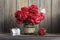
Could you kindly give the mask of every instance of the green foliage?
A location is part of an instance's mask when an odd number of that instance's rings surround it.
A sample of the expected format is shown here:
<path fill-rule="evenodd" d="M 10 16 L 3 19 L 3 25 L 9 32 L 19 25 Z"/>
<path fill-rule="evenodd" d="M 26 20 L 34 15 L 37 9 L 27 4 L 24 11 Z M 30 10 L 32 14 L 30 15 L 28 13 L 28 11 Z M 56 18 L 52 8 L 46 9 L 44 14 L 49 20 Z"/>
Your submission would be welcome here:
<path fill-rule="evenodd" d="M 37 33 L 35 30 L 34 35 L 39 36 L 38 31 Z"/>
<path fill-rule="evenodd" d="M 29 28 L 34 28 L 34 25 L 30 24 L 24 24 L 24 27 Z"/>

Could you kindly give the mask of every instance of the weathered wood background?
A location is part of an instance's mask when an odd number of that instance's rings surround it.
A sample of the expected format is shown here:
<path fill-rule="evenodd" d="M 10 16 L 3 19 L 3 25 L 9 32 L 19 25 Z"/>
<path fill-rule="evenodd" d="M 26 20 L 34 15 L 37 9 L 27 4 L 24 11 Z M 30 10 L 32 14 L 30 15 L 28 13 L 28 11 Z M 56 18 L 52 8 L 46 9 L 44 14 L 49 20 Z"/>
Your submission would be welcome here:
<path fill-rule="evenodd" d="M 47 12 L 46 12 L 45 16 L 46 16 L 45 20 L 41 22 L 40 27 L 45 27 L 46 28 L 48 32 L 52 33 L 56 33 L 54 32 L 59 33 L 60 31 L 60 0 L 0 0 L 0 33 L 7 32 L 9 31 L 9 29 L 17 25 L 15 21 L 15 19 L 14 15 L 15 11 L 20 9 L 20 8 L 24 6 L 28 6 L 32 4 L 36 4 L 39 8 L 45 8 Z"/>

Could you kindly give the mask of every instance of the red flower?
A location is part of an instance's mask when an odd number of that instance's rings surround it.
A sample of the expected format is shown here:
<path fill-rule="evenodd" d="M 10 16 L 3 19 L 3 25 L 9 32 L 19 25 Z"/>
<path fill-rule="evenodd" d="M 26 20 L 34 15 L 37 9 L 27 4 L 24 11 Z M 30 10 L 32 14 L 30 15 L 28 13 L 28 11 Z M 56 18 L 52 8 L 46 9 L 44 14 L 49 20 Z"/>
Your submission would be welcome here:
<path fill-rule="evenodd" d="M 44 28 L 42 28 L 38 30 L 38 33 L 41 35 L 45 35 L 46 33 Z"/>
<path fill-rule="evenodd" d="M 44 20 L 45 18 L 44 14 L 42 13 L 40 13 L 41 20 Z"/>
<path fill-rule="evenodd" d="M 37 16 L 35 20 L 35 23 L 38 24 L 42 21 L 39 20 L 41 20 L 39 16 Z"/>
<path fill-rule="evenodd" d="M 20 13 L 20 10 L 17 10 L 15 13 L 15 17 L 17 18 Z"/>
<path fill-rule="evenodd" d="M 22 7 L 21 10 L 16 11 L 15 13 L 15 17 L 17 21 L 18 24 L 23 24 L 21 23 L 27 24 L 25 23 L 36 25 L 34 24 L 38 24 L 43 20 L 44 20 L 45 17 L 43 13 L 40 13 L 39 15 L 38 7 L 36 5 L 32 5 L 29 7 Z"/>
<path fill-rule="evenodd" d="M 20 20 L 25 20 L 27 17 L 28 15 L 29 14 L 21 11 L 17 11 L 15 14 L 15 17 Z"/>
<path fill-rule="evenodd" d="M 37 5 L 32 5 L 28 8 L 31 9 L 37 9 L 38 11 L 38 9 Z"/>
<path fill-rule="evenodd" d="M 20 20 L 16 20 L 16 23 L 19 24 L 23 24 L 23 21 Z"/>
<path fill-rule="evenodd" d="M 20 9 L 24 12 L 28 12 L 28 7 L 23 7 Z"/>
<path fill-rule="evenodd" d="M 38 7 L 35 5 L 31 5 L 29 8 L 29 13 L 34 13 L 32 14 L 38 15 L 39 11 L 38 13 Z"/>
<path fill-rule="evenodd" d="M 32 14 L 38 15 L 38 13 L 39 13 L 37 9 L 29 9 L 29 13 L 34 13 Z"/>
<path fill-rule="evenodd" d="M 28 17 L 28 13 L 23 12 L 22 14 L 21 12 L 21 19 L 24 20 Z"/>

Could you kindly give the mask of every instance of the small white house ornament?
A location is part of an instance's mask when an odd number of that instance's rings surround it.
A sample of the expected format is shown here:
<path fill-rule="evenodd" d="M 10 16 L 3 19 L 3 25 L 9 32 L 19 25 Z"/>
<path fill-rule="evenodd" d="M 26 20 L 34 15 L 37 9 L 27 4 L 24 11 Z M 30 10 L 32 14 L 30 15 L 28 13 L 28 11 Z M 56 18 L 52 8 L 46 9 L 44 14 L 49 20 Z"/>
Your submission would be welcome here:
<path fill-rule="evenodd" d="M 11 30 L 12 36 L 16 36 L 20 35 L 20 29 L 18 28 L 12 28 Z"/>

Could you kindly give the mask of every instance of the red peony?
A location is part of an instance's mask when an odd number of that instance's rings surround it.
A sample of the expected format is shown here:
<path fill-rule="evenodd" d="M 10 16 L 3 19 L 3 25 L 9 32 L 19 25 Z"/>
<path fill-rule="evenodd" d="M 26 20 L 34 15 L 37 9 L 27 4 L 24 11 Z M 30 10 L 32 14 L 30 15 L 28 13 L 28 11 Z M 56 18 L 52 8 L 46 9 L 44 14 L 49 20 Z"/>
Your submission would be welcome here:
<path fill-rule="evenodd" d="M 42 13 L 40 13 L 41 20 L 44 20 L 45 18 L 44 14 Z"/>
<path fill-rule="evenodd" d="M 20 11 L 18 9 L 15 13 L 15 16 L 17 19 L 20 13 Z"/>
<path fill-rule="evenodd" d="M 35 25 L 41 23 L 42 19 L 43 21 L 45 17 L 44 14 L 44 13 L 39 12 L 38 7 L 36 5 L 32 5 L 28 7 L 22 7 L 21 10 L 17 10 L 15 13 L 15 16 L 17 24 L 31 24 Z"/>
<path fill-rule="evenodd" d="M 28 12 L 28 7 L 23 7 L 20 9 L 24 12 Z"/>
<path fill-rule="evenodd" d="M 28 13 L 26 13 L 22 11 L 16 11 L 15 16 L 17 20 L 18 25 L 21 21 L 22 21 L 26 19 L 28 17 Z M 18 24 L 18 22 L 19 22 L 19 23 Z"/>
<path fill-rule="evenodd" d="M 16 20 L 17 24 L 23 24 L 23 21 L 20 20 Z"/>
<path fill-rule="evenodd" d="M 29 13 L 34 13 L 32 14 L 38 15 L 39 14 L 38 7 L 35 5 L 31 5 L 29 8 Z"/>
<path fill-rule="evenodd" d="M 46 33 L 45 29 L 44 28 L 40 28 L 42 29 L 39 29 L 38 33 L 41 35 L 45 35 Z"/>
<path fill-rule="evenodd" d="M 37 5 L 32 5 L 28 8 L 31 9 L 37 9 L 38 11 L 38 9 Z"/>

